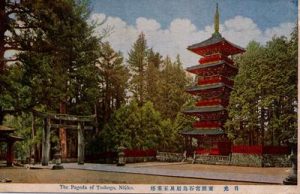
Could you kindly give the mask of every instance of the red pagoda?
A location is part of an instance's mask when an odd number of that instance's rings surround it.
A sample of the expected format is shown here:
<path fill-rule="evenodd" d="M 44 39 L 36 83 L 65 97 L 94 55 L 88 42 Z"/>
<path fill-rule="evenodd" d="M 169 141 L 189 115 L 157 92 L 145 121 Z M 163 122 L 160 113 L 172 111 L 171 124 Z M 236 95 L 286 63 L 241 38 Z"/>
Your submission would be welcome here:
<path fill-rule="evenodd" d="M 224 132 L 224 123 L 228 117 L 227 114 L 226 107 L 228 106 L 230 93 L 233 86 L 233 77 L 239 72 L 232 60 L 230 56 L 244 52 L 244 49 L 224 39 L 219 32 L 219 15 L 218 6 L 217 4 L 214 22 L 214 27 L 215 31 L 210 38 L 202 42 L 188 46 L 187 49 L 199 55 L 204 56 L 199 60 L 199 64 L 194 66 L 188 67 L 186 70 L 191 73 L 196 74 L 196 84 L 186 90 L 189 93 L 196 96 L 197 102 L 193 108 L 184 111 L 185 114 L 195 116 L 197 117 L 197 121 L 193 123 L 193 130 L 185 131 L 181 133 L 185 138 L 185 143 L 187 151 L 190 155 L 194 150 L 197 154 L 222 155 L 228 155 L 230 152 L 230 148 L 231 144 Z M 193 138 L 197 140 L 197 148 L 192 146 Z"/>

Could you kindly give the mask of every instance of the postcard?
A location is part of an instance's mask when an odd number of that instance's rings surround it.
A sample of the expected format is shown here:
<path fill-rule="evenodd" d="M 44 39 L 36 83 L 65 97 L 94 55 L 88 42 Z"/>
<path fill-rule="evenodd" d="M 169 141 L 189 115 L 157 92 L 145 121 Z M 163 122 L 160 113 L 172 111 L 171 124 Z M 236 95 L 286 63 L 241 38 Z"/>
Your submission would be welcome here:
<path fill-rule="evenodd" d="M 86 1 L 76 0 L 30 1 L 6 0 L 0 2 L 0 155 L 0 193 L 184 193 L 234 193 L 281 193 L 294 194 L 299 193 L 298 142 L 298 0 L 290 0 L 95 0 Z"/>

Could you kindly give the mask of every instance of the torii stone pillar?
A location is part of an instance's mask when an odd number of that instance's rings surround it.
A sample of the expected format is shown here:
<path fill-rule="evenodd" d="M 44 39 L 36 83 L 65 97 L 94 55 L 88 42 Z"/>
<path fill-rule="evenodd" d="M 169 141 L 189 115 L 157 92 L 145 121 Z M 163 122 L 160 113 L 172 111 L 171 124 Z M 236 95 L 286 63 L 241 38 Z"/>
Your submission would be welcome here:
<path fill-rule="evenodd" d="M 42 138 L 42 164 L 43 166 L 47 166 L 49 161 L 50 151 L 50 133 L 51 125 L 50 118 L 46 118 L 45 120 L 44 118 L 44 126 Z"/>
<path fill-rule="evenodd" d="M 67 143 L 67 129 L 64 127 L 60 127 L 59 130 L 59 137 L 61 152 L 61 156 L 64 161 L 68 156 L 67 157 L 68 152 Z M 66 104 L 63 102 L 61 102 L 60 105 L 60 114 L 66 114 L 67 110 L 66 112 Z"/>
<path fill-rule="evenodd" d="M 78 164 L 84 164 L 84 151 L 85 147 L 84 136 L 84 127 L 82 123 L 80 122 L 78 122 Z"/>

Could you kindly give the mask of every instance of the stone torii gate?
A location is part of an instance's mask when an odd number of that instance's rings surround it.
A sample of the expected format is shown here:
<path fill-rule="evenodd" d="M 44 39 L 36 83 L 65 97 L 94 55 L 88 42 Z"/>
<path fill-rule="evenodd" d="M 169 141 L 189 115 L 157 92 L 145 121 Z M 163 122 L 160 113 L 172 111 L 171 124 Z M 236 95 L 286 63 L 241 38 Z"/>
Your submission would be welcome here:
<path fill-rule="evenodd" d="M 70 129 L 74 129 L 78 131 L 78 156 L 77 160 L 78 164 L 84 164 L 84 151 L 85 147 L 84 134 L 84 130 L 92 130 L 93 128 L 92 124 L 88 125 L 84 125 L 87 123 L 92 123 L 94 120 L 96 116 L 95 115 L 87 116 L 70 115 L 66 114 L 60 114 L 44 113 L 36 111 L 34 111 L 34 115 L 35 115 L 44 119 L 44 126 L 42 138 L 42 164 L 43 166 L 47 166 L 49 162 L 50 154 L 50 147 L 51 147 L 50 143 L 51 129 L 57 129 L 61 128 Z"/>

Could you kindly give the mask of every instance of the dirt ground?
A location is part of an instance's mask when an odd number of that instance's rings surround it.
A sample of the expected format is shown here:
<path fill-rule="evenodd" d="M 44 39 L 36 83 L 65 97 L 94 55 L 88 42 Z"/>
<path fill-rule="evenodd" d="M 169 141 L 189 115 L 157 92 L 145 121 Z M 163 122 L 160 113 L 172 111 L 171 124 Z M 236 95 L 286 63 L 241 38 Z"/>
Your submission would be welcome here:
<path fill-rule="evenodd" d="M 82 170 L 67 169 L 61 170 L 54 170 L 46 169 L 30 170 L 22 168 L 7 168 L 3 169 L 3 167 L 0 171 L 0 177 L 3 177 L 11 179 L 13 183 L 81 183 L 116 184 L 208 184 L 212 185 L 225 184 L 231 184 L 235 185 L 239 184 L 245 184 L 247 183 L 235 182 L 221 181 L 198 179 L 186 178 L 168 177 L 160 176 L 144 175 L 124 173 L 119 173 L 105 172 Z"/>
<path fill-rule="evenodd" d="M 61 170 L 39 169 L 28 169 L 21 167 L 13 167 L 9 168 L 5 167 L 0 167 L 0 179 L 7 178 L 11 179 L 13 183 L 87 183 L 110 184 L 151 184 L 198 184 L 221 185 L 228 184 L 235 185 L 256 184 L 254 183 L 237 182 L 225 181 L 207 180 L 203 179 L 185 178 L 171 177 L 147 175 L 107 172 L 83 170 L 67 169 Z M 128 164 L 128 166 L 132 166 L 139 167 L 144 166 L 173 169 L 190 170 L 197 170 L 216 172 L 222 172 L 251 173 L 267 175 L 273 175 L 285 177 L 289 174 L 288 168 L 257 168 L 247 167 L 225 166 L 195 164 L 174 165 L 149 164 L 142 163 L 140 164 Z"/>

